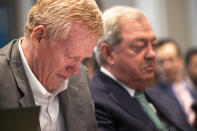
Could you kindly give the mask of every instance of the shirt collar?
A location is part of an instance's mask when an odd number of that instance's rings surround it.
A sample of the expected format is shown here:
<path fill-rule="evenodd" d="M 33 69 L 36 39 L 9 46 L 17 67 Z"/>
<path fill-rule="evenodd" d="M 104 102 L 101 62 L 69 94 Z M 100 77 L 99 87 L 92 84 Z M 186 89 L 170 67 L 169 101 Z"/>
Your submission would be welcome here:
<path fill-rule="evenodd" d="M 26 59 L 22 50 L 21 44 L 22 38 L 21 38 L 19 42 L 19 50 L 22 60 L 23 64 L 28 80 L 33 93 L 34 97 L 41 98 L 47 98 L 51 96 L 55 96 L 54 97 L 59 93 L 66 89 L 68 84 L 68 79 L 63 82 L 60 86 L 60 87 L 55 90 L 51 92 L 48 92 L 43 86 L 40 82 L 35 76 L 31 70 L 28 64 L 27 63 Z"/>
<path fill-rule="evenodd" d="M 102 66 L 101 65 L 100 71 L 109 77 L 117 82 L 129 93 L 131 97 L 134 97 L 135 90 L 133 89 L 121 82 L 117 79 L 116 78 L 112 73 L 107 70 Z"/>

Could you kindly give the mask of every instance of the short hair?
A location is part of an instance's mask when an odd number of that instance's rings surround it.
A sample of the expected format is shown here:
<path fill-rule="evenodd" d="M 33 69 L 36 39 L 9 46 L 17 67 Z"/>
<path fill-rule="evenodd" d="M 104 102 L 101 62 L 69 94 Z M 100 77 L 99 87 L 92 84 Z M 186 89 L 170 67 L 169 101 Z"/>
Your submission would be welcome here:
<path fill-rule="evenodd" d="M 95 54 L 98 64 L 101 65 L 105 63 L 105 61 L 102 56 L 102 55 L 99 50 L 99 48 L 102 43 L 106 43 L 112 47 L 113 49 L 118 46 L 121 42 L 122 41 L 121 30 L 121 25 L 124 20 L 131 19 L 138 21 L 140 21 L 140 19 L 145 17 L 142 12 L 137 9 L 131 7 L 123 6 L 116 6 L 107 10 L 103 13 L 104 31 L 104 33 L 102 37 L 100 38 L 95 50 Z"/>
<path fill-rule="evenodd" d="M 32 32 L 34 28 L 40 25 L 44 25 L 46 29 L 46 33 L 47 37 L 50 41 L 52 40 L 56 40 L 66 35 L 71 27 L 72 26 L 72 22 L 81 23 L 88 27 L 89 31 L 95 35 L 96 37 L 100 37 L 103 33 L 103 25 L 101 13 L 95 1 L 93 0 L 37 0 L 36 4 L 31 8 L 28 15 L 28 19 L 26 23 L 25 30 L 25 36 L 29 39 Z"/>
<path fill-rule="evenodd" d="M 186 54 L 185 58 L 185 62 L 186 66 L 188 66 L 191 60 L 194 55 L 197 55 L 197 48 L 193 48 L 189 50 L 188 51 Z"/>
<path fill-rule="evenodd" d="M 157 49 L 166 44 L 170 43 L 174 45 L 177 51 L 178 58 L 179 57 L 183 56 L 182 55 L 182 53 L 179 45 L 174 39 L 170 38 L 162 38 L 158 40 L 158 43 L 156 47 Z"/>

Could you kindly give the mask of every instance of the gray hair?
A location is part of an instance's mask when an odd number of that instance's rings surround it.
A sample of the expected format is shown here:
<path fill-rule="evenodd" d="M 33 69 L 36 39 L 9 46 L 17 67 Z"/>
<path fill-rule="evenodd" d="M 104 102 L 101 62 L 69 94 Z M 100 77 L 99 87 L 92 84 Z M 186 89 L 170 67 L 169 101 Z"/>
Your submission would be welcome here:
<path fill-rule="evenodd" d="M 99 49 L 101 44 L 104 43 L 108 44 L 109 45 L 114 49 L 120 44 L 122 40 L 121 31 L 121 25 L 122 21 L 129 19 L 133 19 L 133 20 L 137 21 L 144 16 L 142 12 L 134 8 L 125 6 L 116 6 L 109 9 L 104 12 L 102 18 L 103 16 L 104 28 L 104 33 L 102 37 L 100 37 L 100 38 L 97 45 L 94 50 L 95 56 L 97 61 L 99 65 L 102 65 L 106 63 L 102 56 L 102 55 Z"/>

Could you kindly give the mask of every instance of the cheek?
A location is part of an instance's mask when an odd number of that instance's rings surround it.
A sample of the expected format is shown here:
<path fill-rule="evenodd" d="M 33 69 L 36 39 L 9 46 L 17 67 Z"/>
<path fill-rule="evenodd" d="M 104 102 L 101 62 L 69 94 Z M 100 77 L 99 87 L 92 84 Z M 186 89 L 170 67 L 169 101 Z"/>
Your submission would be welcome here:
<path fill-rule="evenodd" d="M 195 67 L 191 67 L 189 71 L 192 75 L 197 75 L 197 68 Z"/>
<path fill-rule="evenodd" d="M 183 69 L 182 66 L 176 63 L 175 63 L 171 65 L 172 67 L 171 68 L 172 72 L 173 70 L 177 72 L 177 73 L 181 71 Z"/>
<path fill-rule="evenodd" d="M 68 59 L 66 59 L 62 56 L 58 57 L 57 56 L 53 62 L 52 60 L 51 66 L 53 66 L 54 71 L 59 71 L 57 72 L 61 71 L 59 72 L 64 72 L 64 71 L 66 67 L 66 65 L 67 67 L 69 63 Z"/>
<path fill-rule="evenodd" d="M 128 76 L 138 74 L 140 69 L 139 65 L 141 65 L 134 59 L 130 59 L 132 58 L 128 59 L 124 59 L 120 60 L 118 67 L 119 66 L 118 68 L 121 68 L 121 71 L 124 73 L 130 75 Z"/>
<path fill-rule="evenodd" d="M 127 54 L 129 55 L 124 56 L 124 58 L 120 59 L 125 61 L 119 63 L 124 66 L 125 66 L 128 71 L 129 69 L 129 68 L 135 71 L 139 72 L 143 65 L 144 65 L 144 61 L 142 60 L 144 60 L 142 56 L 141 55 L 137 55 L 133 56 L 135 55 L 131 55 Z"/>
<path fill-rule="evenodd" d="M 137 71 L 139 71 L 143 69 L 143 68 L 146 64 L 146 63 L 143 58 L 139 57 L 136 57 L 128 63 Z"/>

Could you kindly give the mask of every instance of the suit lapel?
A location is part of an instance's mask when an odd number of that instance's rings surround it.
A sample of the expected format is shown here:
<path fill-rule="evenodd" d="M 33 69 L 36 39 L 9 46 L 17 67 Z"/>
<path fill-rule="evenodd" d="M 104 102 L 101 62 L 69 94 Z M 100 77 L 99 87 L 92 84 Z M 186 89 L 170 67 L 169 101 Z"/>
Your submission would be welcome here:
<path fill-rule="evenodd" d="M 107 87 L 104 88 L 110 88 L 110 92 L 109 94 L 110 98 L 124 110 L 127 112 L 132 116 L 141 122 L 145 124 L 144 125 L 155 129 L 154 123 L 152 122 L 144 111 L 141 106 L 136 99 L 131 97 L 125 89 L 119 84 L 115 81 L 110 78 L 101 72 L 100 71 L 98 72 L 100 76 L 99 76 L 102 80 L 102 82 L 106 84 Z"/>
<path fill-rule="evenodd" d="M 7 45 L 9 46 L 6 51 L 11 53 L 6 57 L 14 76 L 18 88 L 20 93 L 21 93 L 21 99 L 19 101 L 19 105 L 22 107 L 28 107 L 35 106 L 35 103 L 32 92 L 29 85 L 23 65 L 22 61 L 18 47 L 18 44 L 20 39 L 16 40 L 14 40 L 9 44 Z M 41 129 L 39 124 L 38 131 L 42 130 Z"/>
<path fill-rule="evenodd" d="M 13 74 L 16 80 L 16 82 L 20 91 L 21 91 L 23 95 L 19 101 L 19 104 L 23 107 L 35 106 L 35 103 L 32 92 L 29 85 L 23 65 L 22 61 L 18 47 L 18 44 L 19 40 L 18 40 L 14 43 L 13 41 L 13 45 L 10 58 L 8 61 L 10 62 L 11 69 L 13 72 Z"/>
<path fill-rule="evenodd" d="M 78 94 L 79 90 L 79 88 L 73 85 L 72 82 L 71 83 L 69 78 L 69 82 L 67 90 L 59 94 L 60 101 L 60 105 L 63 115 L 65 121 L 66 131 L 76 131 L 80 129 L 80 131 L 85 131 L 86 127 L 85 120 L 81 117 L 84 115 L 80 115 L 83 113 L 82 108 L 82 104 L 83 104 L 82 100 Z"/>
<path fill-rule="evenodd" d="M 136 99 L 130 97 L 128 93 L 121 87 L 118 87 L 114 85 L 111 89 L 111 93 L 109 94 L 112 100 L 126 111 L 130 114 L 136 118 L 138 118 L 140 120 L 145 120 L 145 121 L 149 120 L 145 113 L 139 104 Z"/>
<path fill-rule="evenodd" d="M 67 124 L 68 126 L 67 121 L 68 123 L 67 118 L 67 111 L 66 113 L 68 105 L 68 101 L 67 90 L 66 90 L 62 92 L 58 95 L 60 103 L 60 108 L 62 112 L 65 123 L 64 121 L 65 125 L 65 127 L 66 131 L 68 131 L 67 126 L 68 128 Z"/>
<path fill-rule="evenodd" d="M 155 89 L 148 89 L 146 90 L 147 96 L 150 100 L 157 108 L 160 112 L 166 116 L 168 120 L 169 120 L 173 123 L 178 127 L 183 130 L 188 130 L 183 128 L 185 128 L 185 125 L 187 125 L 186 118 L 185 118 L 183 113 L 182 110 L 180 110 L 178 103 L 170 97 L 168 96 L 170 95 L 166 95 L 165 92 L 161 92 L 161 91 L 157 89 L 153 90 Z"/>

